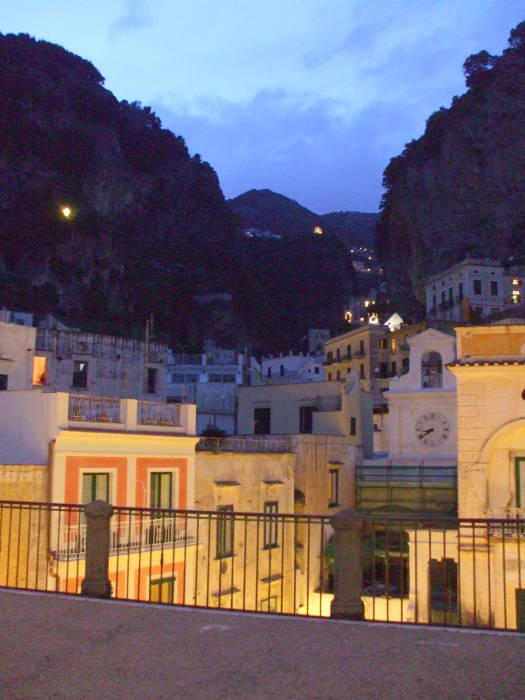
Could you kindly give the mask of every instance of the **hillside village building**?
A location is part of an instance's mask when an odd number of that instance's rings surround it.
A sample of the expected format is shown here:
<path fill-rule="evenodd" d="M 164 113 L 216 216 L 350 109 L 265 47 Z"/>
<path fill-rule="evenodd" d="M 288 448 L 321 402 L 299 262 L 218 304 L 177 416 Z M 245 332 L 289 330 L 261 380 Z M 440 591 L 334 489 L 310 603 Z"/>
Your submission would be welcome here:
<path fill-rule="evenodd" d="M 525 281 L 525 269 L 520 267 L 508 269 L 492 260 L 468 257 L 440 273 L 429 278 L 425 289 L 427 318 L 433 320 L 441 319 L 457 322 L 470 321 L 473 311 L 479 322 L 490 318 L 496 313 L 524 302 L 522 285 Z"/>
<path fill-rule="evenodd" d="M 195 403 L 197 407 L 197 431 L 199 435 L 208 428 L 216 428 L 230 435 L 236 431 L 236 399 L 238 386 L 256 384 L 260 383 L 260 365 L 246 353 L 237 353 L 236 351 L 217 347 L 212 339 L 204 342 L 204 352 L 199 354 L 179 353 L 169 355 L 166 393 L 168 402 L 185 402 Z"/>
<path fill-rule="evenodd" d="M 261 381 L 265 384 L 304 382 L 325 380 L 325 373 L 323 363 L 323 354 L 317 355 L 296 355 L 291 352 L 287 355 L 281 354 L 278 356 L 266 356 L 261 359 Z"/>

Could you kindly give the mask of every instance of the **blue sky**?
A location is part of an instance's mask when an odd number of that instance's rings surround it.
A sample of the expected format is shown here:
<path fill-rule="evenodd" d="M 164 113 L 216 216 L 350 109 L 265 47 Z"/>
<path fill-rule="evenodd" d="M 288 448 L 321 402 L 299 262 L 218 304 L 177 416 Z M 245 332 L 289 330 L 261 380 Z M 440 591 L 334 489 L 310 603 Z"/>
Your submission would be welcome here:
<path fill-rule="evenodd" d="M 267 187 L 288 196 L 319 213 L 338 210 L 377 211 L 380 202 L 382 173 L 390 158 L 400 153 L 406 143 L 422 134 L 427 116 L 465 90 L 462 65 L 467 56 L 482 49 L 501 54 L 513 26 L 525 19 L 525 0 L 212 0 L 21 0 L 5 2 L 0 15 L 0 32 L 22 32 L 57 43 L 91 61 L 105 77 L 107 87 L 119 98 L 151 105 L 166 127 L 183 136 L 191 153 L 198 153 L 216 169 L 225 195 L 231 198 L 248 189 Z"/>

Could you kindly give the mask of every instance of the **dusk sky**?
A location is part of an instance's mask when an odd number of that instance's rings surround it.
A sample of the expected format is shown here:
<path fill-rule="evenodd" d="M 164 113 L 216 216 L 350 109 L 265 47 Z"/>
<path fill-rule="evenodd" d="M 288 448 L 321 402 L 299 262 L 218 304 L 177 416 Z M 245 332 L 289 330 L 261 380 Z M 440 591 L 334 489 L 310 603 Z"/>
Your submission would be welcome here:
<path fill-rule="evenodd" d="M 406 143 L 422 134 L 427 116 L 465 90 L 462 64 L 467 56 L 482 49 L 499 54 L 506 47 L 510 30 L 525 18 L 525 0 L 210 0 L 16 0 L 4 0 L 0 17 L 0 32 L 22 32 L 57 43 L 91 61 L 105 77 L 105 85 L 119 98 L 151 105 L 167 128 L 184 137 L 191 153 L 198 153 L 216 169 L 226 197 L 233 197 L 251 188 L 269 188 L 294 199 L 318 213 L 339 210 L 377 211 L 380 202 L 382 173 L 390 158 L 400 153 Z"/>

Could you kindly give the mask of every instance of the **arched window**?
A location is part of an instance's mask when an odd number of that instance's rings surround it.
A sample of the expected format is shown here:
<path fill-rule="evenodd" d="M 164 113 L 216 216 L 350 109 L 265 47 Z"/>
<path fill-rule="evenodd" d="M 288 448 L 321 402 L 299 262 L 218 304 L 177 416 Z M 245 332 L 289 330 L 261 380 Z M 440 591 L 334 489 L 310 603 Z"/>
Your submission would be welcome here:
<path fill-rule="evenodd" d="M 426 389 L 441 388 L 443 385 L 443 367 L 441 355 L 437 352 L 433 351 L 429 351 L 422 356 L 421 365 L 422 388 Z"/>

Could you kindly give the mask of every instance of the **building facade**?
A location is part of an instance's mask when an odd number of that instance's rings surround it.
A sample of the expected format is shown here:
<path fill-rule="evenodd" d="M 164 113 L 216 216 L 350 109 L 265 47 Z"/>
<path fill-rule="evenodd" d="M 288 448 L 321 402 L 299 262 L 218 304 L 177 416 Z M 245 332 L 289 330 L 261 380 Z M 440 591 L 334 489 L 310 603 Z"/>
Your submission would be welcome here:
<path fill-rule="evenodd" d="M 429 279 L 425 289 L 427 318 L 435 320 L 439 319 L 457 322 L 470 321 L 473 312 L 478 320 L 489 319 L 495 314 L 523 302 L 522 285 L 525 279 L 525 268 L 506 268 L 494 261 L 469 257 Z"/>

